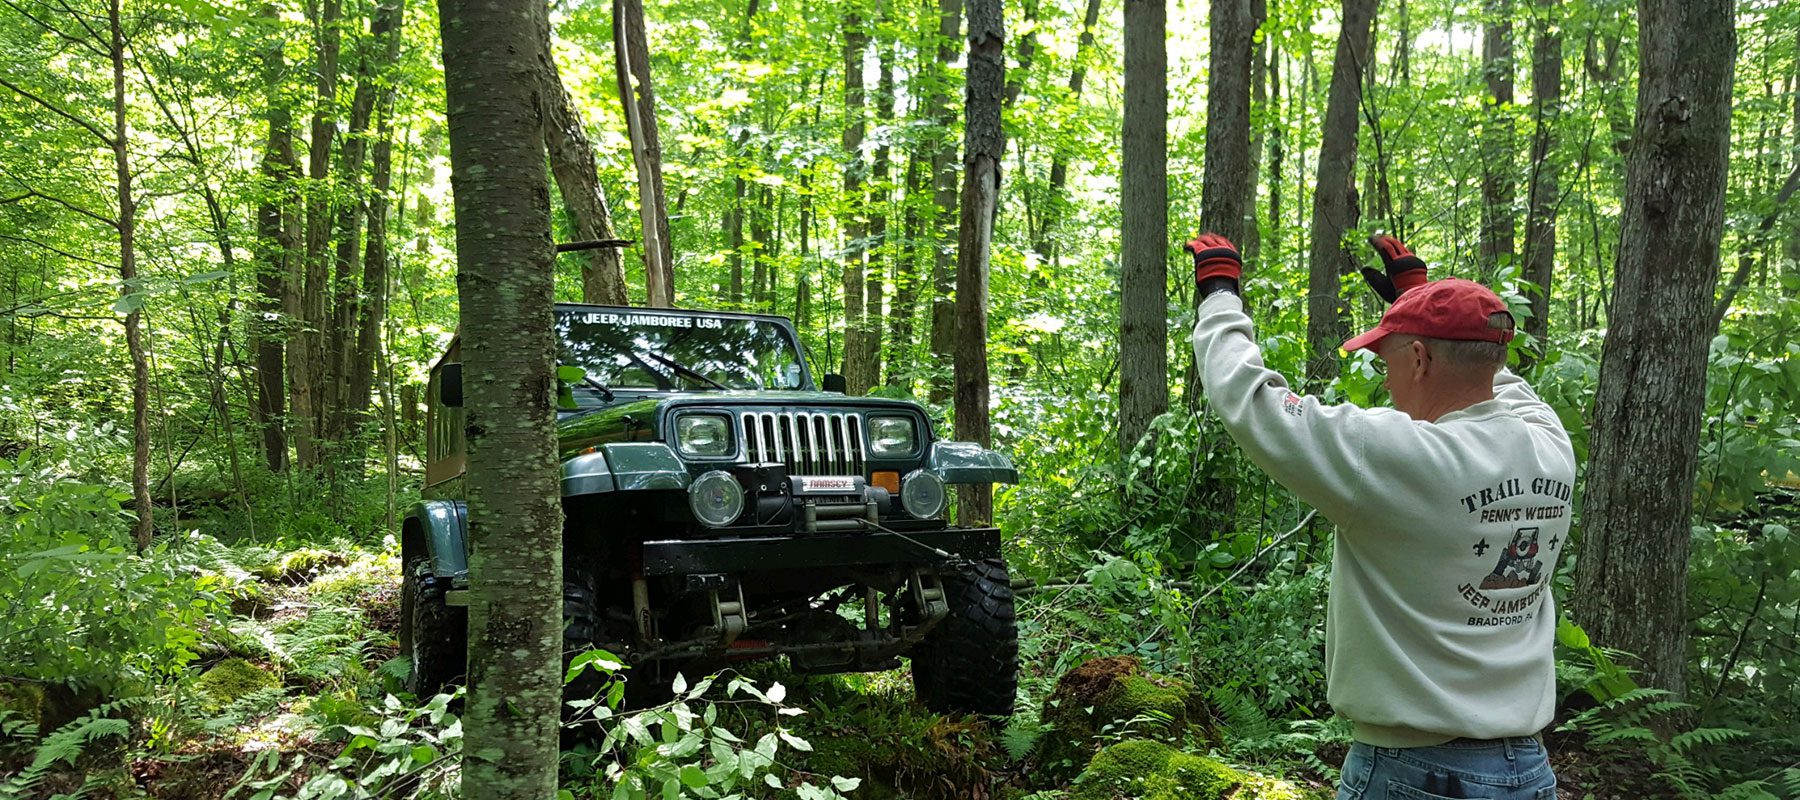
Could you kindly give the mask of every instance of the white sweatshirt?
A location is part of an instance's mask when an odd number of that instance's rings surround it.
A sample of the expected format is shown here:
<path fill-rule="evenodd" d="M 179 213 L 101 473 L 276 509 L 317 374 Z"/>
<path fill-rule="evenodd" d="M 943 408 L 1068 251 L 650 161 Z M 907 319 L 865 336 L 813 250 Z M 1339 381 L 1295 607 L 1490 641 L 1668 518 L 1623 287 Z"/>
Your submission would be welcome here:
<path fill-rule="evenodd" d="M 1504 370 L 1494 380 L 1495 397 L 1425 423 L 1394 410 L 1323 404 L 1292 392 L 1283 377 L 1265 367 L 1239 296 L 1219 291 L 1202 302 L 1192 340 L 1208 402 L 1251 460 L 1337 525 L 1326 629 L 1328 700 L 1355 724 L 1356 740 L 1380 747 L 1432 746 L 1459 737 L 1484 739 L 1535 734 L 1551 721 L 1555 691 L 1553 652 L 1556 615 L 1549 583 L 1567 541 L 1575 466 L 1569 437 L 1554 412 L 1518 377 Z"/>

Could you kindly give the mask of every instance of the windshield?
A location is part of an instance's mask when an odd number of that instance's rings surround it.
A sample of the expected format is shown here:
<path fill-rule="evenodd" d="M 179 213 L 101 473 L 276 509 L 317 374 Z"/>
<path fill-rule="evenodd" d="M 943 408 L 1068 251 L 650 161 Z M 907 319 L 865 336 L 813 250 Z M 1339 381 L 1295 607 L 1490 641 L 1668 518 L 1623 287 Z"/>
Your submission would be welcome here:
<path fill-rule="evenodd" d="M 556 320 L 560 363 L 582 366 L 590 378 L 609 389 L 708 390 L 777 390 L 802 388 L 802 365 L 795 345 L 784 327 L 768 320 L 610 311 L 558 311 Z"/>

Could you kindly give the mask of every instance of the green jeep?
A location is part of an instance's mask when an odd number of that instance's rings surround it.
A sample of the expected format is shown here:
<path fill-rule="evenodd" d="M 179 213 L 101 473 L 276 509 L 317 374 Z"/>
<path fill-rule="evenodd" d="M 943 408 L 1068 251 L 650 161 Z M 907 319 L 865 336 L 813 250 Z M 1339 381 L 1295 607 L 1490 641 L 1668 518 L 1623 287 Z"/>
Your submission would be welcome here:
<path fill-rule="evenodd" d="M 788 319 L 750 314 L 558 304 L 554 316 L 560 347 L 558 432 L 564 517 L 565 659 L 598 646 L 630 664 L 626 685 L 648 699 L 680 670 L 692 676 L 737 662 L 785 656 L 793 670 L 813 674 L 888 669 L 910 656 L 917 697 L 933 711 L 1010 715 L 1016 690 L 1017 646 L 1014 600 L 997 528 L 952 527 L 945 519 L 948 485 L 1017 482 L 1017 472 L 1007 457 L 972 444 L 935 440 L 925 411 L 916 402 L 844 395 L 842 377 L 827 374 L 823 391 L 816 387 Z M 411 689 L 423 697 L 460 678 L 465 671 L 468 583 L 460 340 L 454 340 L 430 373 L 425 500 L 408 513 L 402 533 L 403 591 L 401 651 L 412 659 Z"/>

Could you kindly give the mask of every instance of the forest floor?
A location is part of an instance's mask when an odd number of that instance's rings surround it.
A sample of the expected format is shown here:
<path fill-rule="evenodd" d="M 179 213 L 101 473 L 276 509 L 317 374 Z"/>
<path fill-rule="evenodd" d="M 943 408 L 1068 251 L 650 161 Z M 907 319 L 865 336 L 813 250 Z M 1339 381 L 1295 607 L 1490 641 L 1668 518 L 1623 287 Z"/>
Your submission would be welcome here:
<path fill-rule="evenodd" d="M 403 727 L 398 685 L 406 663 L 397 657 L 398 572 L 391 552 L 302 549 L 247 571 L 228 620 L 209 633 L 200 647 L 200 674 L 157 702 L 169 707 L 150 716 L 165 720 L 150 747 L 136 749 L 112 777 L 97 784 L 88 770 L 51 776 L 37 788 L 48 795 L 88 788 L 88 797 L 144 797 L 173 800 L 287 797 L 321 771 L 336 771 L 354 781 L 375 762 L 371 747 L 359 758 L 348 757 L 346 731 L 380 729 L 386 736 Z M 1063 784 L 1039 777 L 1030 737 L 973 720 L 944 718 L 926 713 L 912 701 L 909 675 L 902 669 L 867 675 L 803 677 L 766 666 L 749 670 L 757 678 L 789 682 L 789 703 L 805 712 L 792 725 L 816 747 L 803 764 L 823 775 L 855 773 L 864 783 L 852 798 L 1061 798 L 1070 796 Z M 1588 752 L 1577 734 L 1550 734 L 1549 742 L 1565 798 L 1646 798 L 1668 794 L 1652 784 L 1647 767 Z M 1288 756 L 1250 765 L 1263 774 L 1285 778 L 1300 797 L 1329 798 L 1347 746 L 1341 738 Z M 1020 706 L 1034 719 L 1057 676 L 1027 662 Z M 1031 598 L 1021 598 L 1022 613 L 1030 613 Z"/>

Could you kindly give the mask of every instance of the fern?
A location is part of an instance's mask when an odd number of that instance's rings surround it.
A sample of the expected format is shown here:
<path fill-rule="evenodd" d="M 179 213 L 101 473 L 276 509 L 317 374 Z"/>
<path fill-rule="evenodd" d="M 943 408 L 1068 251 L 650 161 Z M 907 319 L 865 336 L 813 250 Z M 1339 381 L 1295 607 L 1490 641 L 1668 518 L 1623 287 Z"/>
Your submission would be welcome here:
<path fill-rule="evenodd" d="M 1021 761 L 1028 756 L 1046 731 L 1045 725 L 1033 719 L 1027 719 L 1022 715 L 1012 717 L 1000 735 L 1000 742 L 1012 760 Z"/>
<path fill-rule="evenodd" d="M 1219 722 L 1220 733 L 1225 739 L 1246 749 L 1263 749 L 1274 740 L 1278 732 L 1265 711 L 1250 698 L 1225 685 L 1215 685 L 1207 690 L 1208 699 Z"/>
<path fill-rule="evenodd" d="M 72 767 L 93 742 L 112 737 L 128 738 L 131 731 L 131 722 L 114 715 L 148 702 L 145 698 L 133 697 L 113 701 L 99 706 L 54 731 L 40 741 L 29 766 L 0 785 L 0 800 L 12 800 L 29 796 L 32 788 L 43 779 L 56 764 L 62 762 Z M 83 795 L 87 789 L 85 785 L 73 795 L 65 795 L 71 799 Z M 29 729 L 35 733 L 36 725 L 30 725 Z"/>
<path fill-rule="evenodd" d="M 1674 789 L 1683 798 L 1729 797 L 1746 800 L 1774 797 L 1767 784 L 1777 775 L 1762 780 L 1738 781 L 1711 765 L 1705 757 L 1708 751 L 1750 736 L 1748 732 L 1732 728 L 1708 727 L 1688 729 L 1664 738 L 1654 730 L 1669 719 L 1692 711 L 1693 705 L 1672 698 L 1666 690 L 1642 688 L 1626 692 L 1601 706 L 1583 712 L 1572 718 L 1559 729 L 1586 732 L 1590 745 L 1598 749 L 1625 747 L 1634 748 L 1656 768 L 1655 777 Z M 1715 791 L 1715 787 L 1730 784 L 1727 788 Z M 1789 786 L 1792 795 L 1800 786 Z M 1800 775 L 1791 781 L 1800 785 Z M 1784 782 L 1790 780 L 1785 774 L 1780 776 Z"/>

